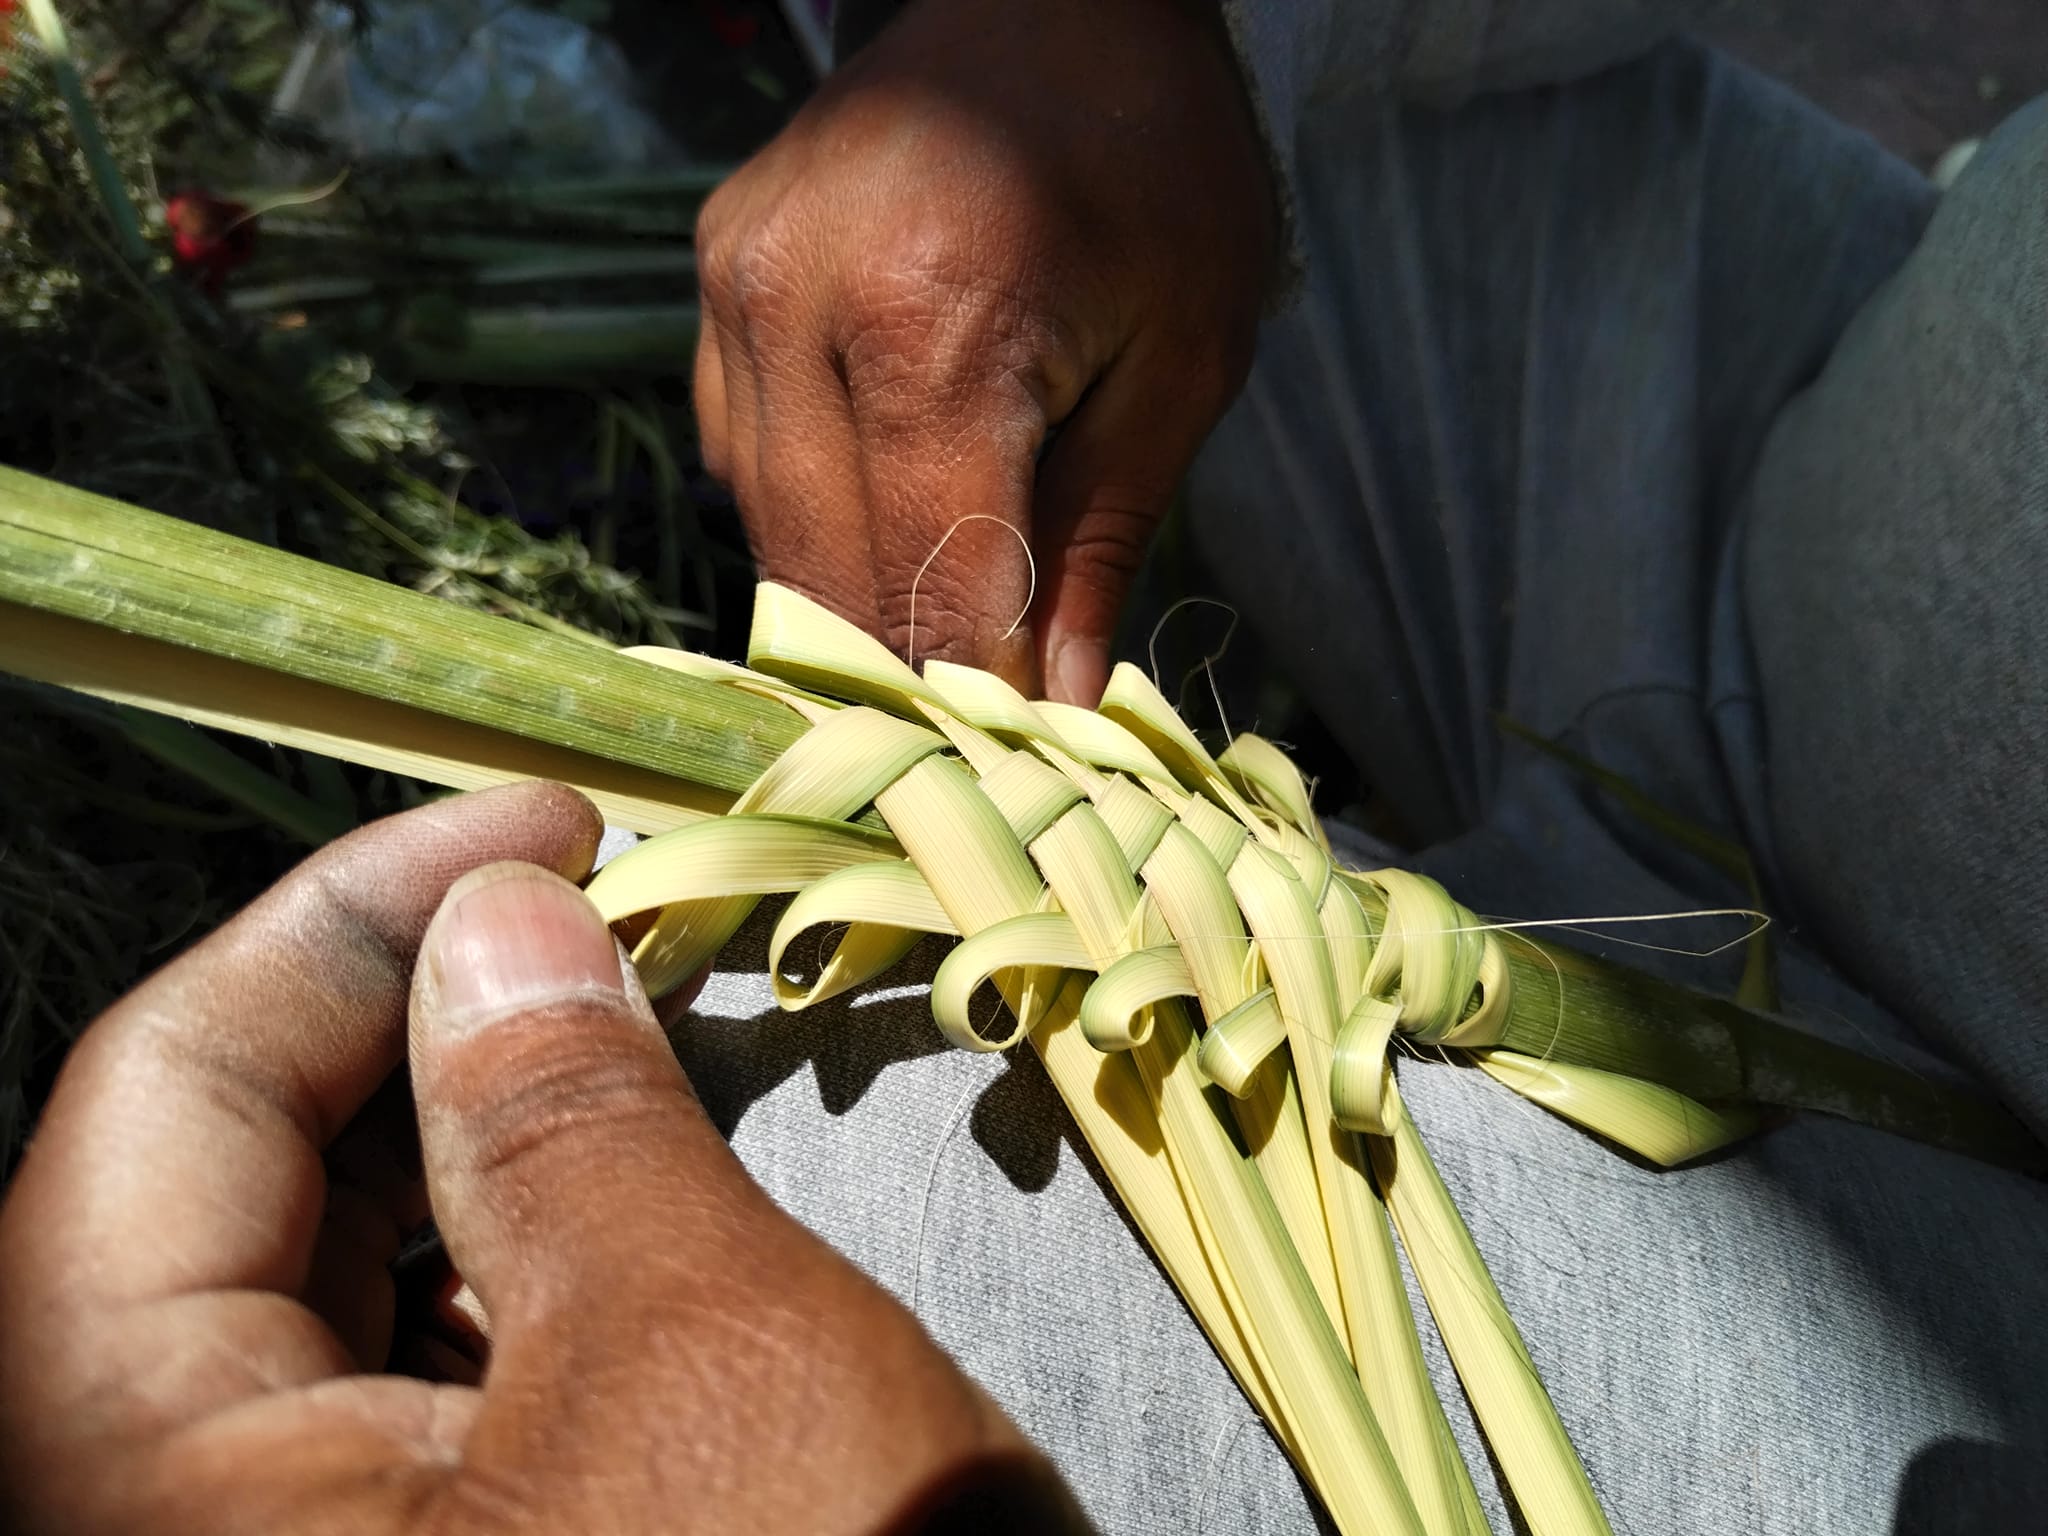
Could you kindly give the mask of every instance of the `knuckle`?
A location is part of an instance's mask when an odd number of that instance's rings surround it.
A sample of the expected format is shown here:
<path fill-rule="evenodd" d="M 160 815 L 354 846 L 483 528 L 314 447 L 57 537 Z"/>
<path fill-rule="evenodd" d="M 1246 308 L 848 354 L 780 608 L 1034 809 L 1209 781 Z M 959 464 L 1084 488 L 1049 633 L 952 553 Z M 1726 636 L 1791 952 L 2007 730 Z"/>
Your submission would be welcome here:
<path fill-rule="evenodd" d="M 1121 589 L 1135 574 L 1142 562 L 1157 519 L 1151 510 L 1120 509 L 1099 505 L 1082 518 L 1061 556 L 1065 573 L 1101 586 Z"/>
<path fill-rule="evenodd" d="M 928 581 L 919 588 L 914 614 L 907 594 L 883 601 L 882 639 L 898 655 L 913 656 L 920 662 L 933 659 L 971 663 L 979 659 L 973 652 L 974 625 L 963 593 L 946 591 L 946 584 Z"/>
<path fill-rule="evenodd" d="M 718 215 L 719 196 L 715 194 L 699 213 L 694 238 L 700 290 L 707 305 L 721 305 L 728 301 L 732 293 L 737 247 L 728 222 Z"/>
<path fill-rule="evenodd" d="M 639 1041 L 627 1042 L 587 1007 L 568 1005 L 492 1025 L 446 1086 L 442 1107 L 459 1121 L 466 1171 L 493 1186 L 518 1191 L 562 1185 L 573 1187 L 585 1176 L 603 1177 L 608 1146 L 654 1143 L 654 1136 L 687 1100 L 687 1087 L 672 1061 Z"/>
<path fill-rule="evenodd" d="M 1005 394 L 1028 403 L 1049 360 L 1062 349 L 1028 274 L 974 249 L 944 222 L 926 218 L 881 238 L 858 258 L 846 282 L 840 347 L 848 384 L 881 425 L 915 425 L 937 409 L 962 408 Z"/>
<path fill-rule="evenodd" d="M 697 248 L 698 281 L 701 301 L 714 314 L 726 312 L 732 303 L 734 291 L 734 272 L 736 257 L 730 241 L 720 240 L 700 242 Z"/>
<path fill-rule="evenodd" d="M 964 455 L 985 448 L 1008 460 L 1027 463 L 1043 430 L 1040 348 L 1014 315 L 991 306 L 955 304 L 951 309 L 864 327 L 843 354 L 846 379 L 863 426 L 888 440 L 902 438 L 932 446 L 932 452 Z"/>
<path fill-rule="evenodd" d="M 481 1533 L 532 1529 L 535 1511 L 545 1505 L 545 1495 L 530 1467 L 503 1457 L 467 1457 L 454 1475 L 431 1486 L 431 1495 L 407 1526 L 417 1536 L 477 1536 Z"/>
<path fill-rule="evenodd" d="M 692 390 L 697 421 L 700 458 L 706 470 L 720 482 L 730 484 L 731 458 L 723 372 L 724 364 L 718 350 L 713 329 L 707 326 L 698 343 Z"/>
<path fill-rule="evenodd" d="M 751 332 L 776 323 L 785 313 L 795 290 L 801 265 L 797 252 L 797 238 L 782 220 L 771 219 L 739 229 L 721 230 L 699 246 L 699 280 L 704 302 L 715 312 Z"/>
<path fill-rule="evenodd" d="M 733 467 L 728 436 L 723 422 L 714 423 L 708 415 L 701 415 L 699 425 L 699 458 L 707 475 L 719 484 L 730 487 L 733 483 Z"/>
<path fill-rule="evenodd" d="M 736 175 L 713 189 L 700 207 L 695 224 L 695 239 L 700 249 L 712 242 L 730 223 L 729 210 L 739 176 Z"/>
<path fill-rule="evenodd" d="M 725 280 L 728 304 L 749 337 L 757 341 L 789 333 L 805 311 L 801 302 L 811 263 L 810 238 L 795 219 L 773 216 L 755 223 L 734 238 Z"/>

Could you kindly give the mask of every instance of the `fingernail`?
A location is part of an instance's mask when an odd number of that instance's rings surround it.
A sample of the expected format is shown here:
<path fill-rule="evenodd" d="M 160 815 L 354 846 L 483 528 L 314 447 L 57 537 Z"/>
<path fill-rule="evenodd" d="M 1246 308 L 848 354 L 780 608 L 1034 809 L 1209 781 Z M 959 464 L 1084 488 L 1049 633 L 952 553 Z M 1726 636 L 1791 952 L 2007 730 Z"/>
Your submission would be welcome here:
<path fill-rule="evenodd" d="M 1091 709 L 1099 702 L 1107 677 L 1107 656 L 1103 649 L 1087 641 L 1071 638 L 1060 643 L 1052 658 L 1051 679 L 1058 691 L 1055 695 L 1060 701 Z"/>
<path fill-rule="evenodd" d="M 577 888 L 552 873 L 534 866 L 505 862 L 473 871 L 454 884 L 427 933 L 421 952 L 421 1011 L 440 1033 L 462 1033 L 521 1009 L 539 1006 L 598 988 L 623 995 L 625 990 L 617 944 L 598 912 Z"/>

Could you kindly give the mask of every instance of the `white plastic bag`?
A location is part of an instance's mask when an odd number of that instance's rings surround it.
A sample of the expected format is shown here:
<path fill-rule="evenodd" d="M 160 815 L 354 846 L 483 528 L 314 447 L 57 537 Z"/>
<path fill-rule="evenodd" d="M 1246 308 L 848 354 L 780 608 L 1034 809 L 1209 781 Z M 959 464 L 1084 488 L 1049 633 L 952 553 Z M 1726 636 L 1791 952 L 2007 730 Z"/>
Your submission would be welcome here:
<path fill-rule="evenodd" d="M 324 13 L 288 71 L 275 103 L 359 156 L 386 158 L 448 157 L 483 175 L 570 175 L 640 171 L 678 163 L 684 157 L 634 98 L 631 74 L 617 45 L 567 17 L 512 0 L 376 0 L 367 29 L 358 33 L 345 10 Z"/>

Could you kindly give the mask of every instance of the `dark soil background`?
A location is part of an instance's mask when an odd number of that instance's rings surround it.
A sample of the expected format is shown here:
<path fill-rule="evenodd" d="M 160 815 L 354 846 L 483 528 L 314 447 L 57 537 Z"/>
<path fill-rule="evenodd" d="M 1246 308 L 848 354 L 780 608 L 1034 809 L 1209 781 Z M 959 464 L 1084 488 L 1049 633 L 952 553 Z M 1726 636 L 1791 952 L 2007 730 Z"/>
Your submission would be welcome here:
<path fill-rule="evenodd" d="M 1742 0 L 1704 34 L 1751 64 L 1784 80 L 1849 124 L 1862 129 L 1925 170 L 1956 140 L 1983 135 L 2023 102 L 2048 90 L 2048 13 L 2037 0 Z"/>

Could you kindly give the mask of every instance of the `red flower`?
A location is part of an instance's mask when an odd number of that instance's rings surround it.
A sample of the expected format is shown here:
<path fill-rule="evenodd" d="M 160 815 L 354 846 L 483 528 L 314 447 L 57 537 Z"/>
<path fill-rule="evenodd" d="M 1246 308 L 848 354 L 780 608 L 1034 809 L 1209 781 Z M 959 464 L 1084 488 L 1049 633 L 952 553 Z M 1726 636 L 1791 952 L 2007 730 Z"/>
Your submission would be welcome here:
<path fill-rule="evenodd" d="M 699 0 L 698 8 L 719 41 L 728 48 L 744 48 L 749 46 L 759 37 L 760 19 L 754 15 L 734 13 L 722 0 Z"/>
<path fill-rule="evenodd" d="M 217 294 L 228 274 L 248 261 L 254 251 L 256 239 L 255 215 L 244 205 L 193 187 L 174 193 L 165 203 L 164 217 L 171 234 L 174 260 L 178 268 L 194 279 L 208 294 Z"/>

